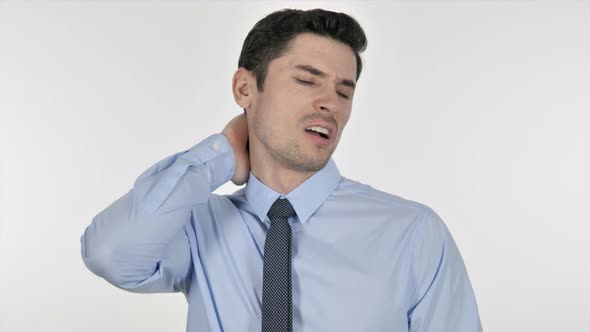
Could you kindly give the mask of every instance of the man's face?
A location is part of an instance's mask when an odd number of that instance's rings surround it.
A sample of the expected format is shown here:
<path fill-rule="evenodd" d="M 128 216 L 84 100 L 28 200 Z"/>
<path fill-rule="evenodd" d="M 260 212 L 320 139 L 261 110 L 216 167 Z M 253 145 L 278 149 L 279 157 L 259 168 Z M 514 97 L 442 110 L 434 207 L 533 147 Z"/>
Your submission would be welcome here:
<path fill-rule="evenodd" d="M 304 33 L 298 35 L 292 42 L 291 47 L 284 55 L 270 62 L 264 86 L 264 92 L 256 94 L 247 116 L 251 133 L 249 147 L 266 162 L 278 163 L 276 165 L 303 172 L 317 171 L 324 167 L 336 148 L 343 130 L 350 116 L 354 89 L 350 84 L 354 84 L 356 73 L 356 60 L 353 50 L 347 45 L 337 41 L 311 33 Z M 329 130 L 329 138 L 323 138 L 319 134 L 308 131 L 309 127 L 322 127 Z"/>

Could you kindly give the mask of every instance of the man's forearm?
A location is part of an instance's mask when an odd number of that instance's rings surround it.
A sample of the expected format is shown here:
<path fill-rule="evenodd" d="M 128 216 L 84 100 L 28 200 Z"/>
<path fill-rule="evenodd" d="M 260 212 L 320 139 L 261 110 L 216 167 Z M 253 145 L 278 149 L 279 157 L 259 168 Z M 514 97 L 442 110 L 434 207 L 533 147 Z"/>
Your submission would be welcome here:
<path fill-rule="evenodd" d="M 207 203 L 210 193 L 230 179 L 234 173 L 234 157 L 226 138 L 220 134 L 210 136 L 190 149 L 170 156 L 155 164 L 139 176 L 131 190 L 95 216 L 81 238 L 81 249 L 84 262 L 90 270 L 118 287 L 138 291 L 177 291 L 177 286 L 187 274 L 190 263 L 190 254 L 188 243 L 182 233 L 184 225 L 189 221 L 192 208 Z M 136 287 L 151 278 L 149 282 L 158 284 L 142 290 Z M 167 256 L 168 248 L 175 248 L 176 254 Z M 156 274 L 158 269 L 168 269 Z"/>

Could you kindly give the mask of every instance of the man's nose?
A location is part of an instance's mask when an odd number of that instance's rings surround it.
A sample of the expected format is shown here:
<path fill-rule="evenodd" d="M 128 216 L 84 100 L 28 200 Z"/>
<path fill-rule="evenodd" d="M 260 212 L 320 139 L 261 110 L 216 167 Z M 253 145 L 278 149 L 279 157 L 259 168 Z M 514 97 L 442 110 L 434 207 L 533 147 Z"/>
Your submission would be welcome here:
<path fill-rule="evenodd" d="M 338 101 L 339 96 L 336 90 L 332 88 L 327 87 L 322 90 L 316 102 L 316 108 L 322 111 L 337 112 L 339 111 L 339 105 L 338 107 L 339 99 Z"/>

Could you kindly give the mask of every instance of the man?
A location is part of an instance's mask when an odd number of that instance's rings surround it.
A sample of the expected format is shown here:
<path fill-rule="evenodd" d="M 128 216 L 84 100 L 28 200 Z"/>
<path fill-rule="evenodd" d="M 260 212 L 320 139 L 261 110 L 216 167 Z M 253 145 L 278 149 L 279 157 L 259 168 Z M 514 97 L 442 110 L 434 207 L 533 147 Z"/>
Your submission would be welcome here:
<path fill-rule="evenodd" d="M 341 176 L 332 156 L 349 118 L 354 92 L 362 67 L 360 55 L 368 43 L 358 22 L 346 14 L 318 10 L 284 10 L 272 13 L 257 23 L 246 38 L 232 84 L 234 99 L 245 111 L 230 121 L 220 134 L 213 134 L 190 149 L 173 155 L 150 167 L 136 180 L 132 189 L 96 216 L 81 238 L 83 260 L 88 268 L 114 285 L 133 292 L 183 292 L 189 303 L 187 331 L 482 331 L 474 294 L 461 256 L 449 231 L 435 212 L 426 206 L 385 193 Z M 232 195 L 216 195 L 211 192 L 231 179 L 236 185 L 247 184 Z"/>

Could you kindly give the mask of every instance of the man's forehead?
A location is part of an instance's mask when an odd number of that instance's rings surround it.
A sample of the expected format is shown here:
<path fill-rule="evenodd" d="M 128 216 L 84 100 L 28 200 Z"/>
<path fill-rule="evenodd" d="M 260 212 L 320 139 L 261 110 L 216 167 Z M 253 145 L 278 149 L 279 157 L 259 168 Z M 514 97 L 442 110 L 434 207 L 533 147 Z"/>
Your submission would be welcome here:
<path fill-rule="evenodd" d="M 353 80 L 356 76 L 356 58 L 353 50 L 347 45 L 342 42 L 323 36 L 318 35 L 311 33 L 301 33 L 292 40 L 283 54 L 275 60 L 279 60 L 281 69 L 296 70 L 306 69 L 299 66 L 307 66 L 307 69 L 313 68 L 316 73 L 322 72 L 343 79 Z"/>

